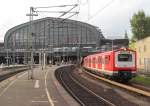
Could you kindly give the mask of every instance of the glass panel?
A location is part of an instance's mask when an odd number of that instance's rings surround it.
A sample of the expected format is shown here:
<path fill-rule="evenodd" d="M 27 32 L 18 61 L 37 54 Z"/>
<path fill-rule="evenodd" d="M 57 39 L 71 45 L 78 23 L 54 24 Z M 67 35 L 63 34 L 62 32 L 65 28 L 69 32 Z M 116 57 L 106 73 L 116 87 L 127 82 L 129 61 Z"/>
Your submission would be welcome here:
<path fill-rule="evenodd" d="M 131 61 L 132 61 L 132 55 L 130 54 L 118 54 L 118 61 L 126 62 Z"/>

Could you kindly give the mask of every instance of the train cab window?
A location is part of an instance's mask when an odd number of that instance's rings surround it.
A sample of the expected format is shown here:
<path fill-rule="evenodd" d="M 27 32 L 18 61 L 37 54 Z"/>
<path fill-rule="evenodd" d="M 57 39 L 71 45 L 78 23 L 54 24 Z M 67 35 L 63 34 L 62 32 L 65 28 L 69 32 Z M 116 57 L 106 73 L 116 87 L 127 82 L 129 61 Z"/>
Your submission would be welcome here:
<path fill-rule="evenodd" d="M 132 54 L 118 54 L 118 61 L 122 62 L 126 62 L 130 61 L 131 63 L 132 59 Z"/>

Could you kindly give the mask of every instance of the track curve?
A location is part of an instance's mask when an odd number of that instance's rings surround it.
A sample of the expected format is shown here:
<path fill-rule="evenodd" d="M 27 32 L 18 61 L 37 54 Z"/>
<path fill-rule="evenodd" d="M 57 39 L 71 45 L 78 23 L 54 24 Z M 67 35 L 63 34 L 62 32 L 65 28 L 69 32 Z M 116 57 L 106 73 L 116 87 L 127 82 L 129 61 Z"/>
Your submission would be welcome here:
<path fill-rule="evenodd" d="M 55 75 L 57 79 L 64 87 L 80 104 L 80 105 L 85 106 L 116 106 L 116 105 L 105 99 L 99 95 L 95 94 L 94 92 L 89 89 L 85 87 L 71 75 L 69 71 L 73 70 L 74 66 L 70 66 L 68 69 L 67 67 L 59 68 L 60 69 L 56 70 Z"/>

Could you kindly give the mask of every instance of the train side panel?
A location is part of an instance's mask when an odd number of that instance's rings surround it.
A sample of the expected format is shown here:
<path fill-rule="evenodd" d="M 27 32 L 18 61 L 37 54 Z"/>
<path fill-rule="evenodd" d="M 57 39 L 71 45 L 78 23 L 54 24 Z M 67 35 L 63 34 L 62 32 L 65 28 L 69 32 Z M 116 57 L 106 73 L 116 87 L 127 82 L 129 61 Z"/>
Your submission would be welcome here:
<path fill-rule="evenodd" d="M 104 75 L 105 75 L 115 78 L 119 78 L 123 80 L 127 80 L 126 81 L 130 79 L 135 76 L 136 72 L 136 52 L 132 50 L 126 49 L 117 49 L 119 50 L 115 50 L 107 52 L 95 54 L 85 57 L 84 62 L 84 67 L 92 71 L 100 73 Z M 129 62 L 128 58 L 132 58 L 131 59 Z"/>
<path fill-rule="evenodd" d="M 109 53 L 104 56 L 104 63 L 103 63 L 105 68 L 104 69 L 106 72 L 107 73 L 111 75 L 113 72 L 113 56 L 112 52 Z"/>
<path fill-rule="evenodd" d="M 92 56 L 92 68 L 95 69 L 96 67 L 96 56 Z"/>
<path fill-rule="evenodd" d="M 102 69 L 102 57 L 99 53 L 97 56 L 97 69 L 100 70 Z"/>

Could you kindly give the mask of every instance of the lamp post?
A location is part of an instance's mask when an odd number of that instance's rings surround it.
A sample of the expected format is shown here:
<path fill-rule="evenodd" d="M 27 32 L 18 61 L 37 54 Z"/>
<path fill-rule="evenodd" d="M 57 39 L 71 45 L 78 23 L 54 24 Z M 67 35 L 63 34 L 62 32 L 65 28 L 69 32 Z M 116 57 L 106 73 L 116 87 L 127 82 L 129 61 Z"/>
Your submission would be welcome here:
<path fill-rule="evenodd" d="M 50 54 L 51 58 L 50 57 L 51 61 L 50 59 L 51 63 L 49 64 L 52 64 L 53 60 L 53 45 L 48 45 L 49 48 L 50 46 L 50 52 L 51 56 Z"/>
<path fill-rule="evenodd" d="M 7 66 L 9 66 L 9 59 L 8 52 L 8 48 L 7 51 L 7 58 L 6 56 L 7 62 Z"/>
<path fill-rule="evenodd" d="M 78 52 L 77 57 L 77 61 L 80 67 L 80 60 L 81 54 L 80 56 L 81 49 L 80 51 L 81 46 L 81 42 L 82 30 L 82 25 L 81 28 L 81 34 L 78 35 L 78 50 L 77 54 Z"/>
<path fill-rule="evenodd" d="M 33 38 L 34 34 L 32 28 L 33 16 L 38 16 L 38 14 L 33 14 L 34 12 L 34 8 L 32 7 L 30 7 L 30 14 L 26 14 L 26 16 L 29 16 L 30 27 L 29 25 L 30 29 L 29 27 L 29 34 L 31 37 L 31 44 L 32 42 L 31 46 L 30 50 L 31 48 L 31 64 L 30 62 L 31 70 L 31 75 L 29 75 L 29 70 L 28 73 L 28 79 L 31 78 L 29 79 L 33 79 Z"/>
<path fill-rule="evenodd" d="M 112 38 L 112 51 L 114 48 L 114 42 Z"/>

